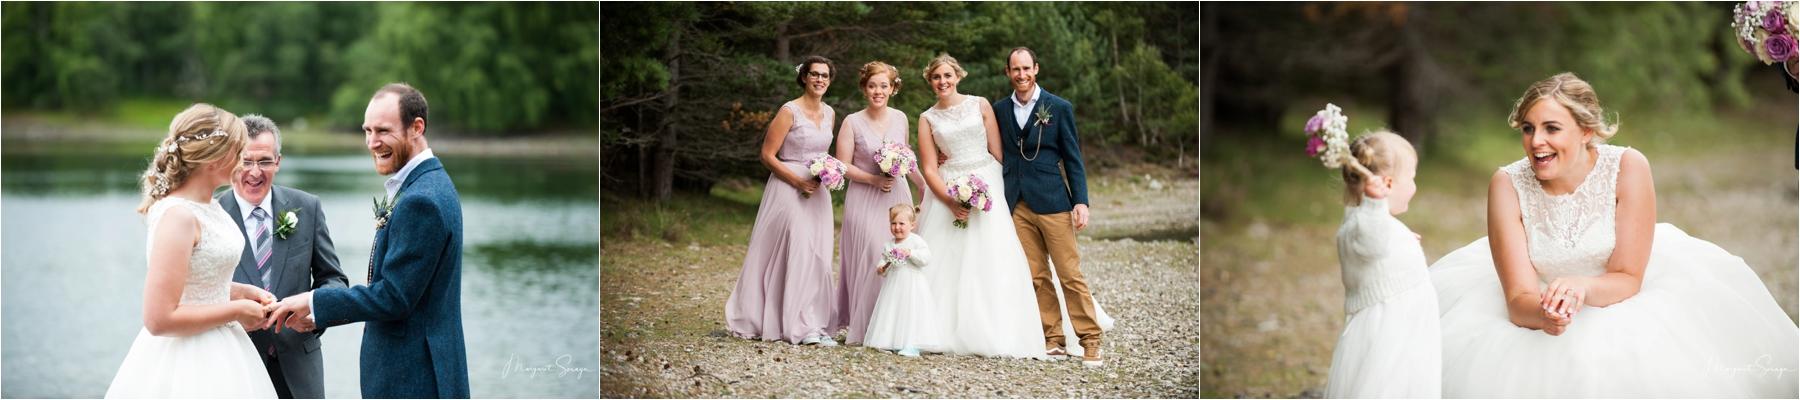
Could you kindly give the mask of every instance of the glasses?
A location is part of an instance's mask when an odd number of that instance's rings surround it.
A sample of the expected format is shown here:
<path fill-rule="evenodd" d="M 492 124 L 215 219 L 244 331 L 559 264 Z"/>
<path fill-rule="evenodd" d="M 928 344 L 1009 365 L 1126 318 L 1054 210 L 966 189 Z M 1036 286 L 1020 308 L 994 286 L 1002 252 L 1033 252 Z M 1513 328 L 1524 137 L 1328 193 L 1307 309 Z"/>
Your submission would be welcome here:
<path fill-rule="evenodd" d="M 809 71 L 804 75 L 808 78 L 815 79 L 830 79 L 831 75 L 828 73 L 821 73 Z"/>
<path fill-rule="evenodd" d="M 278 165 L 278 162 L 273 160 L 259 160 L 261 161 L 244 160 L 241 164 L 241 168 L 247 170 L 254 168 L 265 171 L 273 168 Z"/>

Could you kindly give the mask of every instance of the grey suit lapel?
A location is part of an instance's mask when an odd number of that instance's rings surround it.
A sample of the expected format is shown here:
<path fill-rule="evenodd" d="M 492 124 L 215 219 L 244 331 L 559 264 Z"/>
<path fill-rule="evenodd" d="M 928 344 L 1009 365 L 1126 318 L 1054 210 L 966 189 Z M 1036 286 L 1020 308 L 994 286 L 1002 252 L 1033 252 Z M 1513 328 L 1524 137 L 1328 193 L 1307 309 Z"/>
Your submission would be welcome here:
<path fill-rule="evenodd" d="M 285 262 L 287 254 L 292 250 L 288 247 L 293 243 L 292 237 L 285 239 L 273 235 L 275 225 L 274 221 L 279 219 L 278 210 L 287 210 L 293 208 L 286 196 L 277 195 L 280 191 L 278 186 L 272 186 L 270 194 L 272 197 L 270 214 L 277 219 L 271 220 L 272 250 L 270 258 L 265 267 L 270 269 L 269 274 L 270 278 L 267 287 L 272 293 L 278 289 L 287 266 Z"/>

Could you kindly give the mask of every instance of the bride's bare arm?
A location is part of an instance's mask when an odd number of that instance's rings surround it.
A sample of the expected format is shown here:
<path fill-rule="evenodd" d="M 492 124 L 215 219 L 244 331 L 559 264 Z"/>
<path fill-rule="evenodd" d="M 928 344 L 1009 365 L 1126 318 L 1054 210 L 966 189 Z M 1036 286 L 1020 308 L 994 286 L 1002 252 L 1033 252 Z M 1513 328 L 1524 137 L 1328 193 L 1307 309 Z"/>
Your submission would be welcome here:
<path fill-rule="evenodd" d="M 932 136 L 932 127 L 928 120 L 921 117 L 919 123 L 918 139 L 919 143 L 918 155 L 921 160 L 919 164 L 920 170 L 929 191 L 929 197 L 941 201 L 951 207 L 959 206 L 948 194 L 946 184 L 939 174 L 938 155 L 938 149 Z"/>
<path fill-rule="evenodd" d="M 1653 238 L 1656 215 L 1655 193 L 1650 167 L 1644 155 L 1634 149 L 1627 149 L 1621 157 L 1617 189 L 1618 202 L 1615 217 L 1616 245 L 1606 265 L 1606 272 L 1594 279 L 1583 300 L 1583 304 L 1600 307 L 1611 305 L 1629 298 L 1638 293 L 1648 261 Z"/>
<path fill-rule="evenodd" d="M 1538 286 L 1538 275 L 1530 263 L 1521 213 L 1516 192 L 1512 186 L 1510 177 L 1503 171 L 1497 171 L 1490 182 L 1487 213 L 1489 244 L 1508 309 L 1509 318 L 1514 325 L 1531 329 L 1543 329 L 1557 327 L 1556 321 L 1545 315 Z"/>
<path fill-rule="evenodd" d="M 996 163 L 1003 162 L 998 125 L 993 111 L 991 107 L 979 107 L 981 111 L 986 135 L 987 150 L 994 158 Z M 981 99 L 985 105 L 985 99 Z"/>
<path fill-rule="evenodd" d="M 143 318 L 145 327 L 151 334 L 159 336 L 188 336 L 234 320 L 239 321 L 253 320 L 262 317 L 262 306 L 255 301 L 241 299 L 219 304 L 199 305 L 181 305 L 180 300 L 189 271 L 191 253 L 198 240 L 199 227 L 197 218 L 186 208 L 175 207 L 165 211 L 153 235 L 144 295 Z M 250 331 L 261 326 L 246 326 Z"/>

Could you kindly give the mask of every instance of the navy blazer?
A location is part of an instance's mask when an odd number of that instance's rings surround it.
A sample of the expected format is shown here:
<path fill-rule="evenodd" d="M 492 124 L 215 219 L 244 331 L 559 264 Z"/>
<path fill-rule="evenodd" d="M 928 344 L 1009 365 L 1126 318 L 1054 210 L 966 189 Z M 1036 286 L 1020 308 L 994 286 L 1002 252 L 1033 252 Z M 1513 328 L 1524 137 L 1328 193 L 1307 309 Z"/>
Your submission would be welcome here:
<path fill-rule="evenodd" d="M 398 192 L 387 225 L 376 232 L 369 285 L 344 288 L 322 288 L 313 292 L 313 312 L 319 326 L 334 326 L 354 322 L 367 322 L 361 346 L 361 390 L 364 398 L 468 398 L 470 394 L 468 372 L 460 306 L 461 251 L 463 235 L 459 195 L 439 160 L 435 158 L 421 162 L 407 177 Z"/>
<path fill-rule="evenodd" d="M 1009 92 L 992 105 L 1000 130 L 1003 172 L 1008 207 L 1017 207 L 1022 199 L 1034 213 L 1044 215 L 1067 212 L 1077 204 L 1088 204 L 1085 170 L 1078 141 L 1072 104 L 1046 90 L 1041 90 L 1036 104 L 1028 117 L 1025 128 L 1021 131 L 1015 119 L 1013 93 Z M 1051 117 L 1048 126 L 1039 126 L 1038 110 L 1044 110 Z M 1023 138 L 1023 149 L 1018 143 Z M 1025 156 L 1034 157 L 1029 162 Z"/>

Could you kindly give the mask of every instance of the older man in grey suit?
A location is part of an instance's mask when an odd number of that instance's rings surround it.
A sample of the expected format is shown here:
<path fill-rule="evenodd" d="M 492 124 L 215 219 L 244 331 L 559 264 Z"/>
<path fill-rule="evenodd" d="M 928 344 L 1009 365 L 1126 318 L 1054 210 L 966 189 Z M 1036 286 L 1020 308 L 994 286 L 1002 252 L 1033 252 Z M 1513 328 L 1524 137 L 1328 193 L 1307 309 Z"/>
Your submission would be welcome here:
<path fill-rule="evenodd" d="M 232 281 L 262 288 L 281 298 L 323 287 L 347 287 L 347 279 L 340 269 L 323 211 L 316 196 L 299 190 L 274 185 L 274 178 L 281 165 L 280 134 L 277 126 L 265 116 L 249 115 L 243 118 L 249 134 L 240 167 L 234 173 L 231 190 L 216 195 L 216 199 L 238 225 L 246 237 L 246 246 Z M 325 329 L 304 332 L 271 329 L 251 332 L 250 336 L 281 398 L 323 398 L 323 364 L 319 337 Z"/>

